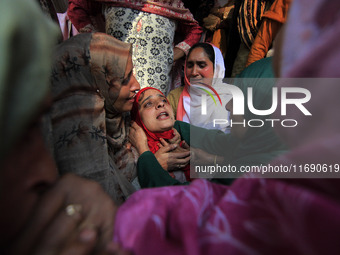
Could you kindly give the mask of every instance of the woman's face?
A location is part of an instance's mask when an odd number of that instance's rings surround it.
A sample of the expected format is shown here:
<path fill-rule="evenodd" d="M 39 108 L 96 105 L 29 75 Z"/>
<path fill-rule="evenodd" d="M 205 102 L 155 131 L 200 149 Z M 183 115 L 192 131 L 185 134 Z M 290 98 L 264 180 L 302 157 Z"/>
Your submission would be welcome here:
<path fill-rule="evenodd" d="M 140 85 L 133 74 L 133 67 L 131 54 L 128 59 L 123 81 L 121 83 L 121 88 L 119 92 L 119 95 L 113 106 L 116 110 L 117 111 L 121 113 L 130 111 L 132 108 L 136 91 L 140 89 Z"/>
<path fill-rule="evenodd" d="M 187 59 L 186 64 L 186 75 L 189 81 L 192 79 L 213 78 L 214 74 L 214 64 L 209 58 L 204 49 L 200 47 L 196 47 L 198 48 L 193 49 Z"/>
<path fill-rule="evenodd" d="M 139 104 L 140 108 L 139 111 L 140 117 L 145 126 L 149 131 L 154 132 L 161 132 L 169 130 L 173 127 L 175 120 L 174 116 L 173 111 L 165 96 L 156 90 L 152 89 L 147 89 L 139 98 Z"/>

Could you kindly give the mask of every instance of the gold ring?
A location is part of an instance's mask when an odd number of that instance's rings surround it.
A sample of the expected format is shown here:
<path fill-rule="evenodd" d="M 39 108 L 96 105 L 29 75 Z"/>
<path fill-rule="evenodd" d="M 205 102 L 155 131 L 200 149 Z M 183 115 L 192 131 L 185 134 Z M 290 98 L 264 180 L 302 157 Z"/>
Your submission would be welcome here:
<path fill-rule="evenodd" d="M 78 204 L 70 204 L 65 207 L 65 211 L 68 216 L 73 216 L 77 214 L 80 214 L 82 210 L 82 205 Z"/>

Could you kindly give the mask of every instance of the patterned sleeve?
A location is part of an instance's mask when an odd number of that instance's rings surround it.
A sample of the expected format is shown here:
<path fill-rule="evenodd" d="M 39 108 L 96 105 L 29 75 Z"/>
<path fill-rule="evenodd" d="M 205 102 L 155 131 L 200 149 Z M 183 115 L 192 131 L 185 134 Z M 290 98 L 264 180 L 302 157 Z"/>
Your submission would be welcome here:
<path fill-rule="evenodd" d="M 196 22 L 184 22 L 180 24 L 179 25 L 176 31 L 176 34 L 179 34 L 183 40 L 174 47 L 176 47 L 180 48 L 182 50 L 187 54 L 191 46 L 195 45 L 194 44 L 199 42 L 203 31 L 202 27 Z"/>

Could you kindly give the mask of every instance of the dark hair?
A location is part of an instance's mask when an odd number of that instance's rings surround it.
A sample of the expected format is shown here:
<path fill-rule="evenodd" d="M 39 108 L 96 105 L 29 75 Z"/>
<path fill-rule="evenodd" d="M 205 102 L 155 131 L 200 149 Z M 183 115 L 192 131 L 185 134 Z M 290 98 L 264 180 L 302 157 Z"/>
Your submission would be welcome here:
<path fill-rule="evenodd" d="M 183 1 L 185 7 L 190 10 L 190 11 L 193 15 L 196 21 L 198 21 L 199 25 L 202 26 L 203 26 L 203 19 L 209 15 L 210 11 L 214 6 L 215 5 L 215 1 L 213 0 L 182 0 L 182 3 Z"/>
<path fill-rule="evenodd" d="M 188 58 L 192 51 L 193 50 L 196 48 L 202 48 L 208 56 L 209 59 L 213 64 L 214 67 L 215 60 L 215 56 L 214 49 L 212 45 L 208 43 L 201 42 L 193 45 L 190 49 L 187 55 Z"/>

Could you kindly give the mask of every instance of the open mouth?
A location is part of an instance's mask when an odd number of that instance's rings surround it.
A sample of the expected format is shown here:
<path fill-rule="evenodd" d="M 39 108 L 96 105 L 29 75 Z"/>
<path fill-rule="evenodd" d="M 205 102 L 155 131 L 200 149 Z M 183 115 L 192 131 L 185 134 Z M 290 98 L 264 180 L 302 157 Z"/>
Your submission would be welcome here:
<path fill-rule="evenodd" d="M 157 117 L 157 119 L 164 119 L 169 117 L 169 114 L 168 113 L 164 111 L 165 112 L 161 112 Z"/>

